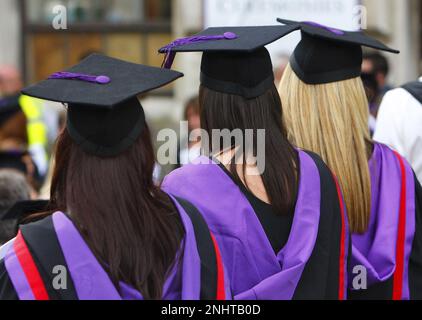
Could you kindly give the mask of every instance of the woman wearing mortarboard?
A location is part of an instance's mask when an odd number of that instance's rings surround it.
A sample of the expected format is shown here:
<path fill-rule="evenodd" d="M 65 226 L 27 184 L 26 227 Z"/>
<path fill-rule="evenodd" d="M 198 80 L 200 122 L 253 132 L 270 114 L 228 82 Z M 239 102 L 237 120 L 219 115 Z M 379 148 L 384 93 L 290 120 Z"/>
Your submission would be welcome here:
<path fill-rule="evenodd" d="M 50 299 L 109 300 L 134 299 L 223 299 L 228 297 L 227 286 L 218 246 L 198 210 L 187 201 L 165 193 L 153 184 L 154 155 L 149 131 L 142 107 L 135 95 L 163 86 L 183 75 L 178 72 L 134 64 L 100 55 L 94 54 L 67 71 L 55 73 L 46 80 L 23 90 L 26 95 L 67 104 L 68 114 L 66 127 L 59 136 L 55 152 L 56 160 L 52 182 L 49 212 L 30 216 L 32 223 L 21 225 L 18 235 L 0 249 L 0 299 L 46 300 Z"/>
<path fill-rule="evenodd" d="M 349 298 L 354 299 L 422 299 L 422 223 L 421 218 L 422 190 L 410 166 L 403 157 L 385 145 L 377 143 L 370 138 L 368 126 L 368 110 L 364 87 L 361 80 L 362 46 L 398 53 L 372 38 L 360 32 L 348 32 L 324 26 L 311 22 L 300 23 L 302 38 L 292 55 L 279 87 L 279 91 L 283 105 L 283 118 L 286 124 L 290 141 L 300 147 L 307 148 L 319 154 L 338 177 L 344 195 L 352 236 L 352 254 L 349 272 Z M 296 22 L 278 19 L 281 23 L 297 26 Z"/>
<path fill-rule="evenodd" d="M 281 104 L 274 82 L 273 68 L 269 54 L 264 46 L 294 31 L 297 27 L 268 26 L 264 27 L 242 27 L 210 28 L 192 37 L 179 39 L 164 47 L 160 51 L 167 54 L 163 65 L 170 67 L 176 51 L 202 51 L 200 98 L 201 127 L 207 134 L 201 137 L 202 147 L 207 145 L 206 135 L 212 141 L 204 152 L 210 156 L 203 155 L 190 164 L 174 171 L 164 179 L 163 188 L 171 193 L 186 198 L 199 208 L 220 245 L 230 282 L 230 287 L 235 299 L 344 299 L 346 295 L 348 243 L 347 216 L 344 209 L 342 196 L 335 179 L 319 156 L 313 153 L 296 149 L 287 139 L 287 135 L 281 119 Z M 240 140 L 230 137 L 221 143 L 222 135 L 213 140 L 214 133 L 222 130 L 241 133 Z"/>

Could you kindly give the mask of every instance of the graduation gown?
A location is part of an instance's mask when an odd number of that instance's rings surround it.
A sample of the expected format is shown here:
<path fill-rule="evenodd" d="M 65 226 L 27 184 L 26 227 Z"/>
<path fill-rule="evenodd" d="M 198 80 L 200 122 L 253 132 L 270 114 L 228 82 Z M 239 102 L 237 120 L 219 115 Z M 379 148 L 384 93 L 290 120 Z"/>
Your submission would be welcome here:
<path fill-rule="evenodd" d="M 120 283 L 118 289 L 113 283 L 107 273 L 93 254 L 68 216 L 61 212 L 57 212 L 53 215 L 31 224 L 21 226 L 18 236 L 0 248 L 0 299 L 43 300 L 53 300 L 57 299 L 70 300 L 126 300 L 143 299 L 142 294 L 125 283 Z M 224 299 L 230 297 L 229 287 L 225 280 L 224 269 L 219 249 L 204 220 L 196 208 L 185 200 L 172 198 L 179 212 L 185 231 L 185 236 L 181 243 L 180 260 L 170 271 L 163 289 L 163 299 L 175 300 L 184 299 Z M 66 279 L 66 288 L 54 286 L 58 271 L 55 266 L 64 266 Z"/>
<path fill-rule="evenodd" d="M 375 143 L 373 153 L 369 163 L 371 178 L 371 213 L 368 231 L 361 235 L 357 234 L 352 234 L 352 255 L 349 274 L 350 299 L 422 299 L 422 215 L 421 211 L 422 199 L 422 189 L 410 166 L 403 157 L 383 144 Z M 358 274 L 352 270 L 357 266 L 363 266 L 367 274 L 367 289 L 355 290 L 360 288 L 353 285 L 353 280 Z"/>
<path fill-rule="evenodd" d="M 280 251 L 275 252 L 263 227 L 251 203 L 241 189 L 222 168 L 211 159 L 201 156 L 193 163 L 174 171 L 167 176 L 163 183 L 164 190 L 189 200 L 201 211 L 212 232 L 217 238 L 231 286 L 234 299 L 345 299 L 347 289 L 347 263 L 349 240 L 347 218 L 341 193 L 337 183 L 330 171 L 317 155 L 298 150 L 300 162 L 300 177 L 298 194 L 291 226 L 288 230 L 287 241 Z"/>

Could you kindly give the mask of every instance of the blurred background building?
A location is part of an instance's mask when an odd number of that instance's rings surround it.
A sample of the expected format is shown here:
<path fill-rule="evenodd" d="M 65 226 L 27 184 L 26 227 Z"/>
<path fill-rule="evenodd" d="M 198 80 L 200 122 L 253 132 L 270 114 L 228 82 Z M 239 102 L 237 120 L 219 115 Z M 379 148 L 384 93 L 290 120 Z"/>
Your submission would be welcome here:
<path fill-rule="evenodd" d="M 396 85 L 415 79 L 422 73 L 422 0 L 194 0 L 0 0 L 0 65 L 12 65 L 19 69 L 26 84 L 44 79 L 49 75 L 76 63 L 85 56 L 93 52 L 100 52 L 114 57 L 155 66 L 161 66 L 162 56 L 157 54 L 157 49 L 175 38 L 193 34 L 208 26 L 276 24 L 277 17 L 299 20 L 311 20 L 341 28 L 355 30 L 361 27 L 402 52 L 399 56 L 387 55 L 390 63 L 389 83 Z M 183 105 L 198 91 L 200 54 L 190 53 L 177 55 L 174 68 L 185 73 L 184 78 L 147 97 L 142 103 L 153 128 L 178 126 L 177 122 L 183 114 Z M 296 34 L 270 47 L 276 71 L 286 63 L 288 55 L 300 37 Z M 62 4 L 67 10 L 67 30 L 55 30 L 51 24 L 55 16 L 54 7 Z"/>

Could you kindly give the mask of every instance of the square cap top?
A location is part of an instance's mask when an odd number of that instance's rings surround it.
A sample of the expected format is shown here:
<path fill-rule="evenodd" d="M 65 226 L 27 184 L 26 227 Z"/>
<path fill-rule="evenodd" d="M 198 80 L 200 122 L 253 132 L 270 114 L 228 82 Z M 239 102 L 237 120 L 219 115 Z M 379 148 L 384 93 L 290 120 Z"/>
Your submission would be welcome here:
<path fill-rule="evenodd" d="M 110 108 L 134 97 L 139 94 L 161 87 L 184 75 L 176 71 L 159 68 L 132 63 L 99 54 L 92 54 L 76 65 L 63 72 L 58 72 L 52 75 L 47 79 L 22 90 L 23 94 L 41 99 L 71 104 L 95 106 L 106 108 Z"/>
<path fill-rule="evenodd" d="M 206 29 L 193 36 L 178 39 L 159 49 L 159 53 L 165 53 L 163 67 L 170 68 L 177 52 L 203 52 L 201 64 L 201 84 L 210 89 L 224 93 L 238 95 L 248 99 L 253 99 L 263 94 L 274 85 L 273 67 L 270 56 L 265 46 L 299 29 L 299 24 L 283 26 L 257 26 L 235 27 L 214 27 Z"/>
<path fill-rule="evenodd" d="M 167 45 L 159 49 L 159 53 L 167 53 L 168 51 L 177 52 L 196 52 L 219 51 L 239 51 L 250 52 L 265 46 L 281 38 L 294 31 L 299 29 L 299 24 L 290 24 L 281 28 L 277 25 L 269 26 L 220 27 L 210 27 L 193 36 L 178 39 Z"/>
<path fill-rule="evenodd" d="M 341 43 L 364 46 L 379 50 L 385 51 L 393 53 L 399 53 L 399 51 L 391 48 L 385 45 L 376 39 L 367 35 L 360 31 L 346 31 L 330 27 L 310 21 L 300 22 L 278 18 L 277 17 L 277 21 L 285 25 L 295 26 L 299 26 L 301 32 L 313 37 L 319 38 L 336 42 Z"/>

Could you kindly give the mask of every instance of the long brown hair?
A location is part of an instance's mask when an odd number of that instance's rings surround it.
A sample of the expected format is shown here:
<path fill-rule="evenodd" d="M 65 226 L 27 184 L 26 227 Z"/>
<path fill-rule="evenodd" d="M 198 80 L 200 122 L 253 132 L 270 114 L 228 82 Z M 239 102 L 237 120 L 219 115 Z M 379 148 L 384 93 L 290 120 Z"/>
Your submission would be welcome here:
<path fill-rule="evenodd" d="M 372 142 L 368 127 L 368 104 L 363 85 L 360 77 L 332 83 L 315 85 L 309 85 L 300 80 L 288 64 L 279 87 L 279 91 L 284 108 L 284 119 L 291 142 L 298 146 L 312 151 L 320 155 L 337 176 L 343 192 L 348 213 L 351 232 L 361 233 L 366 232 L 369 222 L 371 203 L 371 186 L 368 160 L 372 152 Z"/>
<path fill-rule="evenodd" d="M 184 232 L 179 216 L 169 197 L 154 185 L 152 178 L 155 160 L 148 127 L 146 127 L 134 145 L 118 156 L 110 158 L 102 158 L 85 153 L 70 137 L 65 128 L 59 136 L 56 147 L 56 162 L 53 174 L 51 190 L 51 207 L 68 213 L 95 255 L 102 264 L 117 288 L 120 281 L 130 285 L 142 293 L 144 299 L 161 299 L 163 287 L 168 272 L 175 262 Z"/>
<path fill-rule="evenodd" d="M 201 126 L 211 138 L 213 129 L 226 129 L 231 130 L 240 129 L 244 133 L 248 128 L 253 130 L 254 141 L 252 150 L 253 154 L 257 155 L 257 130 L 265 128 L 265 169 L 261 175 L 262 180 L 269 199 L 277 214 L 292 212 L 296 202 L 299 172 L 298 167 L 298 155 L 292 144 L 287 140 L 287 133 L 282 122 L 281 102 L 275 85 L 262 95 L 252 99 L 246 99 L 240 96 L 213 91 L 201 85 L 200 90 Z M 233 160 L 230 164 L 230 171 L 237 182 L 242 182 L 236 169 L 236 164 Z M 245 176 L 246 164 L 246 156 L 243 156 L 243 176 Z M 248 147 L 244 141 L 245 150 L 242 152 L 248 152 Z M 247 189 L 247 181 L 245 180 Z"/>

